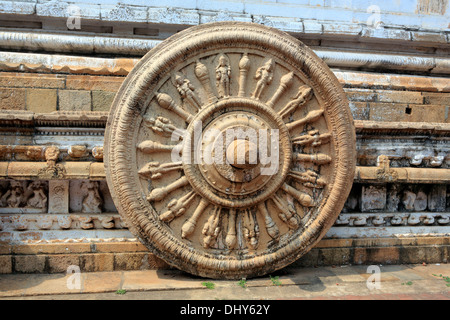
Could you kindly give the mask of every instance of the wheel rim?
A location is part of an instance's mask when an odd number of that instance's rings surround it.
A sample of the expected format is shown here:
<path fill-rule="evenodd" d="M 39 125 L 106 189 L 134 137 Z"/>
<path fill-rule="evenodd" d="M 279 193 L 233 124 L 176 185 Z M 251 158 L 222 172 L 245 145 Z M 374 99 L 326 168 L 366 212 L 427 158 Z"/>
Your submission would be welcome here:
<path fill-rule="evenodd" d="M 261 275 L 285 266 L 304 254 L 322 237 L 335 221 L 350 191 L 355 167 L 355 137 L 353 123 L 344 92 L 328 67 L 309 49 L 297 40 L 275 29 L 247 23 L 214 23 L 191 28 L 172 37 L 148 53 L 129 75 L 115 98 L 105 134 L 105 166 L 112 195 L 119 212 L 131 231 L 152 251 L 172 265 L 194 274 L 214 278 L 239 278 Z M 242 144 L 245 150 L 258 150 L 255 163 L 243 157 L 241 164 L 229 153 Z M 274 137 L 278 132 L 279 144 L 262 145 L 260 137 L 269 130 Z M 266 147 L 268 153 L 278 153 L 278 160 L 263 164 L 260 155 Z M 201 154 L 207 155 L 210 146 L 214 152 L 213 160 L 224 159 L 236 163 L 209 163 Z M 237 134 L 220 149 L 218 139 L 232 130 Z M 278 164 L 276 174 L 262 175 L 260 170 Z M 214 128 L 220 133 L 208 140 L 206 134 Z M 174 133 L 183 133 L 183 140 L 172 141 Z M 254 141 L 247 137 L 253 131 L 260 135 Z M 200 128 L 200 139 L 195 140 L 196 126 Z M 197 159 L 192 149 L 203 151 Z M 194 148 L 200 142 L 201 148 Z"/>

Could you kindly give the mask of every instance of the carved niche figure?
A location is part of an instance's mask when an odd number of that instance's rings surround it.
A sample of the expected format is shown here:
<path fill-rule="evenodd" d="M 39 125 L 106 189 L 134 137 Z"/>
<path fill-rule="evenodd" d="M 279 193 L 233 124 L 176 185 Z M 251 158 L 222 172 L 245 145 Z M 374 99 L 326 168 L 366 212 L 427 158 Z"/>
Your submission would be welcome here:
<path fill-rule="evenodd" d="M 362 190 L 361 199 L 361 212 L 365 212 L 373 210 L 381 210 L 385 209 L 386 203 L 386 187 L 380 186 L 363 186 Z"/>
<path fill-rule="evenodd" d="M 85 191 L 85 195 L 82 202 L 82 213 L 102 213 L 101 207 L 103 203 L 103 200 L 100 194 L 99 189 L 99 182 L 95 181 L 90 181 L 86 182 L 83 182 L 81 188 Z"/>
<path fill-rule="evenodd" d="M 176 73 L 174 81 L 177 89 L 182 98 L 188 102 L 189 104 L 198 110 L 202 104 L 194 92 L 195 88 L 187 78 L 181 73 Z"/>
<path fill-rule="evenodd" d="M 40 208 L 42 209 L 47 207 L 47 197 L 44 190 L 44 184 L 40 181 L 34 181 L 29 184 L 29 185 L 27 189 L 32 192 L 33 192 L 33 194 L 27 201 L 27 205 L 30 207 L 36 208 Z"/>
<path fill-rule="evenodd" d="M 144 117 L 144 121 L 147 126 L 148 127 L 152 129 L 155 133 L 165 136 L 171 136 L 177 129 L 172 123 L 170 120 L 164 117 L 160 116 L 159 116 L 155 118 L 153 117 L 149 117 L 151 118 Z"/>
<path fill-rule="evenodd" d="M 414 192 L 407 190 L 406 190 L 403 195 L 402 202 L 406 210 L 408 210 L 412 211 L 414 208 L 414 203 L 416 199 L 416 195 Z"/>
<path fill-rule="evenodd" d="M 387 196 L 387 202 L 386 207 L 388 212 L 394 212 L 398 211 L 398 206 L 401 200 L 400 197 L 399 192 L 398 188 L 399 189 L 398 185 L 394 184 L 393 184 Z"/>
<path fill-rule="evenodd" d="M 24 191 L 23 187 L 22 182 L 14 180 L 10 182 L 10 187 L 2 197 L 0 202 L 2 203 L 2 206 L 7 206 L 13 208 L 17 208 L 21 206 L 25 200 L 24 197 Z"/>
<path fill-rule="evenodd" d="M 255 79 L 259 80 L 257 83 L 255 90 L 253 94 L 253 98 L 259 100 L 260 97 L 264 88 L 272 82 L 273 78 L 273 73 L 274 63 L 272 59 L 269 59 L 262 67 L 258 68 L 255 75 Z"/>
<path fill-rule="evenodd" d="M 219 95 L 220 98 L 225 97 L 225 98 L 230 96 L 230 84 L 231 68 L 225 55 L 221 55 L 219 58 L 219 63 L 215 69 L 216 73 L 217 86 Z"/>
<path fill-rule="evenodd" d="M 285 117 L 296 110 L 297 109 L 303 106 L 313 97 L 313 93 L 312 88 L 306 85 L 303 85 L 299 87 L 299 88 L 296 95 L 292 98 L 291 99 L 289 103 L 279 112 L 280 116 Z"/>
<path fill-rule="evenodd" d="M 420 190 L 416 193 L 408 190 L 404 192 L 404 193 L 402 201 L 406 210 L 411 211 L 422 211 L 426 210 L 427 206 L 427 195 L 422 191 Z"/>

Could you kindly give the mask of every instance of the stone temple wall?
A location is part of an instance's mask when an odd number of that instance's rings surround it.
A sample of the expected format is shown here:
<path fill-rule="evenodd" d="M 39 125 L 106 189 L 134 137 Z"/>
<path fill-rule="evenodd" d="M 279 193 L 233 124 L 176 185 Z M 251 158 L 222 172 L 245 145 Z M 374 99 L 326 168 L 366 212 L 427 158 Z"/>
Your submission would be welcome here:
<path fill-rule="evenodd" d="M 96 2 L 28 1 L 0 1 L 0 242 L 0 272 L 62 272 L 70 265 L 80 265 L 84 271 L 168 267 L 148 251 L 131 234 L 117 212 L 106 184 L 103 160 L 103 139 L 109 108 L 123 80 L 146 52 L 171 35 L 190 26 L 217 21 L 242 21 L 259 23 L 286 31 L 312 48 L 332 69 L 346 92 L 355 122 L 357 137 L 357 167 L 353 189 L 341 214 L 322 242 L 297 263 L 303 265 L 354 263 L 394 263 L 447 262 L 450 228 L 450 116 L 450 4 L 448 0 L 398 0 L 392 1 L 324 0 L 237 1 L 168 0 L 163 4 L 153 1 L 100 1 Z"/>

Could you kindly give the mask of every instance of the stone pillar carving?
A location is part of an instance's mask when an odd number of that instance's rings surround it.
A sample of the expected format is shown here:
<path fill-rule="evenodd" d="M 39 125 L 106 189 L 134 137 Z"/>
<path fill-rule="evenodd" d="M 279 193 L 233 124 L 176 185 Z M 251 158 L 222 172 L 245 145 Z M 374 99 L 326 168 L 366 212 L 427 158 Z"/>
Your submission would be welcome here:
<path fill-rule="evenodd" d="M 69 213 L 69 180 L 49 180 L 49 198 L 48 213 Z"/>

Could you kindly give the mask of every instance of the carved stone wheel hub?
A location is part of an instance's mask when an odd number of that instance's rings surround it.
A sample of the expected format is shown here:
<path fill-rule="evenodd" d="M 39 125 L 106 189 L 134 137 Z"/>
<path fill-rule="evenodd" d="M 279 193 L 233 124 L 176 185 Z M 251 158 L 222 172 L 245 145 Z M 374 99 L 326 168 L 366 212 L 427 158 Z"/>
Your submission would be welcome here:
<path fill-rule="evenodd" d="M 310 250 L 325 234 L 337 218 L 351 189 L 355 167 L 355 136 L 353 122 L 345 95 L 333 73 L 314 53 L 299 41 L 280 31 L 260 25 L 244 23 L 213 23 L 190 28 L 173 36 L 149 52 L 136 66 L 124 82 L 113 104 L 105 136 L 105 164 L 109 187 L 119 212 L 131 231 L 153 252 L 171 264 L 190 273 L 211 278 L 238 279 L 266 274 L 288 265 Z"/>

